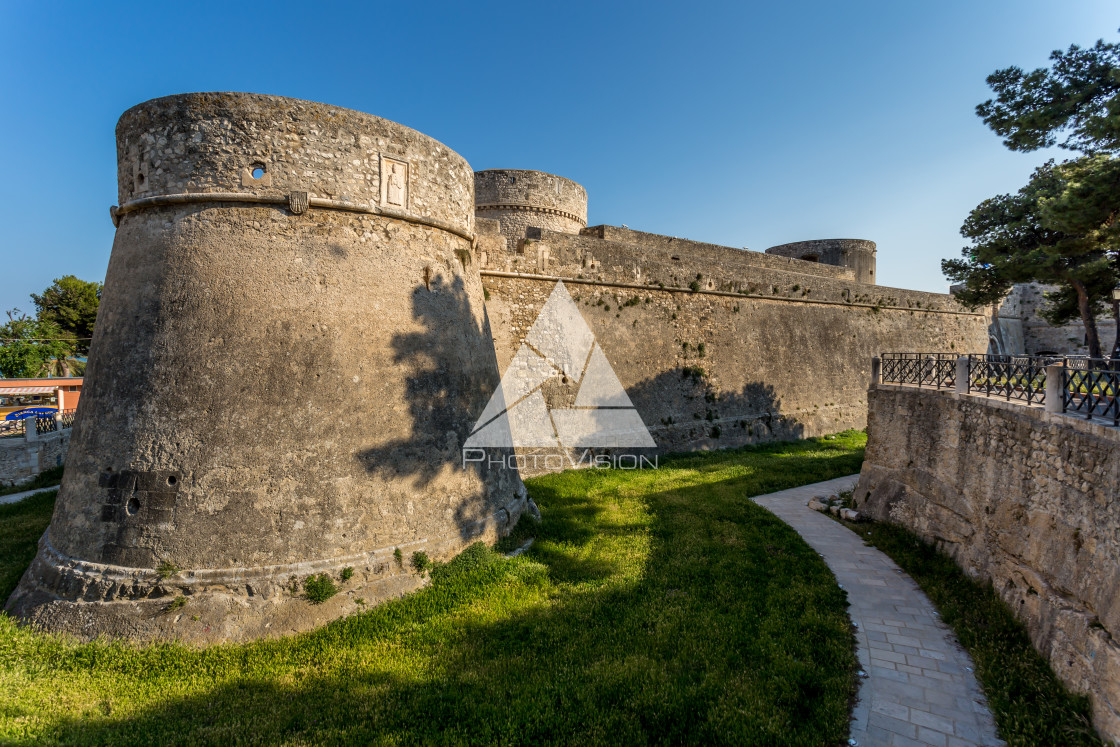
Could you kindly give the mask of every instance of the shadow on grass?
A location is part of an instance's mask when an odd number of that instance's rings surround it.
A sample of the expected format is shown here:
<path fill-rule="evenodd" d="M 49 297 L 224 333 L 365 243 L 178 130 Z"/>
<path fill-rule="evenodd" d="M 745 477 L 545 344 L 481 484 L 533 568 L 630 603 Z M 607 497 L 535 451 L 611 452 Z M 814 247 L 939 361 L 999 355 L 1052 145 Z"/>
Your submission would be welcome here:
<path fill-rule="evenodd" d="M 817 555 L 787 526 L 749 500 L 762 482 L 752 468 L 708 484 L 688 484 L 690 465 L 712 463 L 707 455 L 681 458 L 639 498 L 621 494 L 628 478 L 615 472 L 570 473 L 538 479 L 529 488 L 545 516 L 530 554 L 508 561 L 479 544 L 434 573 L 431 588 L 292 639 L 195 651 L 169 645 L 141 649 L 58 646 L 45 666 L 56 674 L 97 672 L 133 681 L 115 697 L 172 690 L 186 682 L 206 692 L 167 698 L 157 705 L 114 704 L 108 692 L 100 710 L 83 717 L 68 716 L 36 738 L 88 744 L 313 743 L 648 743 L 804 745 L 838 744 L 846 737 L 854 660 L 844 594 Z M 790 454 L 782 488 L 801 483 L 806 462 Z M 850 469 L 824 454 L 823 480 Z M 504 604 L 513 612 L 488 617 L 477 610 Z M 9 703 L 7 719 L 20 718 L 21 704 Z M 782 444 L 764 447 L 779 455 Z"/>

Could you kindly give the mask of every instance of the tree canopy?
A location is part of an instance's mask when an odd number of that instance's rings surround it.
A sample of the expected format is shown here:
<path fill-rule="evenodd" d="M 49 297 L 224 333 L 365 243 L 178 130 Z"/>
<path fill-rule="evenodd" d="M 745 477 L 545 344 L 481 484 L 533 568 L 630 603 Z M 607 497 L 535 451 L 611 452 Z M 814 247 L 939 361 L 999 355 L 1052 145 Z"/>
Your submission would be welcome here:
<path fill-rule="evenodd" d="M 1120 45 L 1099 41 L 1087 50 L 1073 44 L 1067 51 L 1056 50 L 1051 53 L 1052 66 L 1027 73 L 1015 66 L 998 70 L 986 79 L 997 96 L 977 106 L 977 113 L 994 132 L 1004 138 L 1004 144 L 1014 151 L 1032 151 L 1055 145 L 1087 154 L 1120 151 Z"/>
<path fill-rule="evenodd" d="M 102 289 L 102 283 L 82 280 L 73 275 L 66 275 L 53 281 L 52 285 L 45 289 L 42 294 L 31 294 L 39 320 L 56 324 L 63 330 L 79 340 L 79 350 L 88 351 L 98 310 Z"/>
<path fill-rule="evenodd" d="M 1083 155 L 1057 163 L 1053 159 L 1037 169 L 1019 192 L 990 198 L 971 211 L 960 232 L 973 243 L 962 250 L 962 259 L 942 260 L 944 275 L 965 285 L 957 298 L 973 307 L 998 303 L 1015 283 L 1035 281 L 1058 286 L 1044 315 L 1051 323 L 1062 324 L 1078 315 L 1084 323 L 1090 356 L 1102 357 L 1095 319 L 1120 283 L 1120 161 L 1113 154 L 1120 149 L 1120 45 L 1099 42 L 1087 50 L 1076 47 L 1051 53 L 1052 66 L 1025 73 L 1015 66 L 998 71 L 986 79 L 997 96 L 977 106 L 977 113 L 1011 150 L 1032 151 L 1055 144 Z"/>
<path fill-rule="evenodd" d="M 9 378 L 27 378 L 68 373 L 71 365 L 67 360 L 76 353 L 77 345 L 73 335 L 64 330 L 56 323 L 26 316 L 16 309 L 7 312 L 8 322 L 0 327 L 0 375 Z"/>

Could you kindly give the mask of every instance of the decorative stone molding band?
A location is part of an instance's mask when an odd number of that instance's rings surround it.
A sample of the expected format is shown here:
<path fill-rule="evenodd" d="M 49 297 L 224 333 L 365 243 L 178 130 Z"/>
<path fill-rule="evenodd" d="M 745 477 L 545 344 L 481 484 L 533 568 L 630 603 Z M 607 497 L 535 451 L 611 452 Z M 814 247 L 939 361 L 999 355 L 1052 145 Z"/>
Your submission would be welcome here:
<path fill-rule="evenodd" d="M 555 208 L 545 207 L 526 204 L 500 203 L 501 204 L 484 204 L 476 206 L 476 211 L 498 211 L 505 210 L 539 212 L 548 214 L 557 215 L 577 222 L 586 227 L 587 223 L 585 219 L 575 214 Z"/>
<path fill-rule="evenodd" d="M 185 569 L 167 577 L 161 577 L 157 570 L 127 567 L 81 560 L 67 555 L 53 546 L 48 535 L 42 538 L 35 562 L 66 579 L 71 589 L 80 589 L 79 597 L 88 601 L 123 598 L 143 598 L 163 594 L 157 587 L 196 590 L 220 587 L 230 590 L 250 584 L 274 583 L 284 587 L 292 576 L 302 577 L 322 572 L 335 573 L 349 566 L 392 566 L 396 561 L 398 549 L 403 553 L 419 549 L 438 555 L 444 554 L 451 547 L 465 544 L 461 530 L 457 532 L 400 543 L 370 551 L 339 557 L 268 566 L 210 569 Z M 466 530 L 470 539 L 482 538 L 490 527 L 506 526 L 524 510 L 525 495 L 477 521 Z"/>
<path fill-rule="evenodd" d="M 479 270 L 482 276 L 537 280 L 554 282 L 561 281 L 565 283 L 620 288 L 647 291 L 673 292 L 703 295 L 711 295 L 735 298 L 741 300 L 772 300 L 807 304 L 837 306 L 843 307 L 884 308 L 914 312 L 982 317 L 987 315 L 980 313 L 961 311 L 879 305 L 859 302 L 846 302 L 828 301 L 761 294 L 745 294 L 736 292 L 709 290 L 693 290 L 689 288 L 667 286 L 661 287 L 599 280 L 488 270 Z"/>
<path fill-rule="evenodd" d="M 293 214 L 300 215 L 309 207 L 372 215 L 401 220 L 445 231 L 474 243 L 473 235 L 449 223 L 436 219 L 422 217 L 394 210 L 356 203 L 307 196 L 306 192 L 293 192 L 286 196 L 274 196 L 221 192 L 204 192 L 161 195 L 136 199 L 119 206 L 111 206 L 110 213 L 114 226 L 119 226 L 120 216 L 141 209 L 174 205 L 214 202 L 227 202 L 286 206 Z"/>

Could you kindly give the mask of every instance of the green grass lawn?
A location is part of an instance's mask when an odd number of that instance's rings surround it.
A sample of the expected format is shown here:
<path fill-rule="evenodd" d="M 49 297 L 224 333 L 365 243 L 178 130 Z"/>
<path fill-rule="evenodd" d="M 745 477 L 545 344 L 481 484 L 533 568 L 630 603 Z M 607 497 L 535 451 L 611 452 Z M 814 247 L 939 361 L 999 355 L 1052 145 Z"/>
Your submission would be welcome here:
<path fill-rule="evenodd" d="M 527 483 L 545 518 L 535 529 L 524 520 L 502 550 L 535 536 L 531 551 L 511 560 L 478 543 L 452 562 L 432 569 L 432 585 L 403 599 L 365 610 L 316 631 L 279 640 L 195 650 L 176 645 L 77 644 L 23 628 L 0 616 L 0 742 L 117 744 L 348 743 L 364 744 L 477 743 L 832 745 L 846 741 L 856 665 L 844 594 L 819 556 L 788 527 L 749 501 L 749 496 L 855 473 L 862 460 L 865 435 L 849 431 L 836 437 L 661 459 L 661 469 L 638 472 L 584 470 L 536 478 Z M 0 509 L 0 594 L 10 594 L 50 516 L 49 495 Z"/>
<path fill-rule="evenodd" d="M 845 524 L 889 556 L 914 579 L 935 605 L 945 623 L 951 627 L 975 664 L 977 677 L 984 690 L 1001 736 L 1012 747 L 1035 747 L 1039 745 L 1104 745 L 1092 730 L 1089 701 L 1085 697 L 1072 695 L 1057 678 L 1046 661 L 1031 644 L 1025 629 L 991 587 L 970 579 L 952 559 L 904 528 L 889 523 Z"/>

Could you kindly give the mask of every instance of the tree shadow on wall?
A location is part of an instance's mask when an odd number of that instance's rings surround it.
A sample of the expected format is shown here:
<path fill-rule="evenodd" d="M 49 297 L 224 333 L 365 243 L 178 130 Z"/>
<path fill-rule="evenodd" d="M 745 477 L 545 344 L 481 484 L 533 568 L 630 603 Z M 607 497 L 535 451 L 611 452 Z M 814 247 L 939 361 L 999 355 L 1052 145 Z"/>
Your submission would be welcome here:
<path fill-rule="evenodd" d="M 781 413 L 781 401 L 772 385 L 761 382 L 748 383 L 738 392 L 719 389 L 714 386 L 707 372 L 699 366 L 683 366 L 640 382 L 627 390 L 632 401 L 662 452 L 725 448 L 770 441 L 801 439 L 805 437 L 805 426 L 793 418 Z"/>
<path fill-rule="evenodd" d="M 420 331 L 397 333 L 391 339 L 392 363 L 404 371 L 404 416 L 409 419 L 409 437 L 390 440 L 356 454 L 356 458 L 368 473 L 382 479 L 408 485 L 417 494 L 430 487 L 442 472 L 468 470 L 501 498 L 489 507 L 484 500 L 459 500 L 454 518 L 464 539 L 474 536 L 477 522 L 511 499 L 519 484 L 515 474 L 498 466 L 502 474 L 494 474 L 485 462 L 468 462 L 464 468 L 461 447 L 500 381 L 488 319 L 484 307 L 478 324 L 461 275 L 449 280 L 440 272 L 415 287 L 411 296 L 412 316 L 422 327 Z M 375 401 L 372 406 L 392 408 L 400 403 Z"/>

